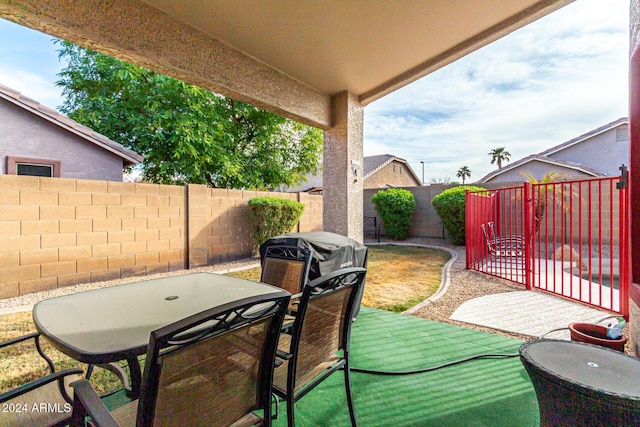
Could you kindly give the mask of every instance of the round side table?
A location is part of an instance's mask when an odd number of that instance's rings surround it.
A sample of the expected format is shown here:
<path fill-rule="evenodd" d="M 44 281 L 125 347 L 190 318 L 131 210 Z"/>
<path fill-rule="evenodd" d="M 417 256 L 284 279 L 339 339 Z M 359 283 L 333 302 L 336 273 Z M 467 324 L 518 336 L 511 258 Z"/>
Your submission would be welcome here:
<path fill-rule="evenodd" d="M 571 341 L 550 340 L 542 339 L 524 343 L 520 349 L 520 358 L 534 386 L 539 406 L 541 426 L 640 426 L 640 360 L 619 352 L 598 346 Z"/>

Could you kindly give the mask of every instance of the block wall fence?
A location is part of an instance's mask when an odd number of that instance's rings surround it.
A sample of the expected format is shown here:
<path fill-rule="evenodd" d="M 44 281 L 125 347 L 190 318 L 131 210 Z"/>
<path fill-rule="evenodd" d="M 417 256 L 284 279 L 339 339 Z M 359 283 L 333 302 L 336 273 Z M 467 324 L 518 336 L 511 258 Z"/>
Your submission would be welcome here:
<path fill-rule="evenodd" d="M 434 184 L 425 186 L 401 187 L 413 193 L 416 203 L 416 209 L 413 215 L 411 225 L 409 232 L 409 237 L 425 237 L 446 239 L 448 236 L 444 228 L 440 218 L 432 204 L 432 199 L 446 189 L 454 187 L 456 185 L 444 184 Z M 377 217 L 375 206 L 371 200 L 374 195 L 382 189 L 365 189 L 363 202 L 364 210 L 364 216 Z M 383 227 L 381 225 L 381 234 L 386 235 Z M 382 225 L 382 221 L 378 216 L 377 222 Z"/>
<path fill-rule="evenodd" d="M 305 204 L 305 210 L 300 222 L 293 231 L 301 232 L 322 230 L 322 196 L 299 193 L 284 193 L 213 189 L 198 185 L 179 186 L 7 175 L 0 175 L 0 299 L 78 284 L 122 278 L 203 266 L 250 256 L 253 250 L 248 217 L 248 200 L 257 196 L 267 195 L 293 199 Z"/>

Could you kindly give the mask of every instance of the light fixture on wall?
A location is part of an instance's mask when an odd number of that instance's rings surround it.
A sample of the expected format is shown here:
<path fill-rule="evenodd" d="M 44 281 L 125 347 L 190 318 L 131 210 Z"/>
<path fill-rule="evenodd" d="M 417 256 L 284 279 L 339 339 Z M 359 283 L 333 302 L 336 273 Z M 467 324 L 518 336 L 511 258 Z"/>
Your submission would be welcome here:
<path fill-rule="evenodd" d="M 355 160 L 351 160 L 351 166 L 354 178 L 354 182 L 357 182 L 360 168 L 361 165 L 359 161 Z"/>

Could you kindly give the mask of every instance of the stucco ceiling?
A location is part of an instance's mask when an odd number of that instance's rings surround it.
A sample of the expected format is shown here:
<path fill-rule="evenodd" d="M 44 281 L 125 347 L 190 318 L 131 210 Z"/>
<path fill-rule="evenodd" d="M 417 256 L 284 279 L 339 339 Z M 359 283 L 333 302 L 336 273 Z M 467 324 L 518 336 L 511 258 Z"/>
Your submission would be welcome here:
<path fill-rule="evenodd" d="M 425 0 L 421 1 L 405 0 L 281 0 L 275 1 L 253 0 L 144 0 L 150 5 L 229 45 L 326 94 L 333 94 L 346 90 L 358 95 L 366 102 L 418 78 L 466 53 L 534 20 L 567 3 L 567 0 Z"/>

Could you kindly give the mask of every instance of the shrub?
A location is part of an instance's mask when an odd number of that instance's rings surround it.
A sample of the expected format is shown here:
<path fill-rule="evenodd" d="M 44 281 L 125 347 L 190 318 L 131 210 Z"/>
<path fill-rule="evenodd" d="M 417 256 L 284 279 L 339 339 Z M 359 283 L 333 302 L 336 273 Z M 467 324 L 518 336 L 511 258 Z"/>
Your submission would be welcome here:
<path fill-rule="evenodd" d="M 381 217 L 385 231 L 390 234 L 393 239 L 400 240 L 406 239 L 411 222 L 413 212 L 415 211 L 416 205 L 415 199 L 413 195 L 410 191 L 402 189 L 391 188 L 386 190 L 380 191 L 372 197 L 372 202 L 374 203 L 377 213 Z"/>
<path fill-rule="evenodd" d="M 473 186 L 459 186 L 444 191 L 432 199 L 432 203 L 452 241 L 456 245 L 465 245 L 465 196 L 466 190 L 473 191 L 480 191 L 485 189 Z"/>
<path fill-rule="evenodd" d="M 251 198 L 248 203 L 250 211 L 249 217 L 251 228 L 251 235 L 257 247 L 272 237 L 285 233 L 290 232 L 294 226 L 298 223 L 304 210 L 304 204 L 298 202 L 293 200 L 269 196 Z"/>

